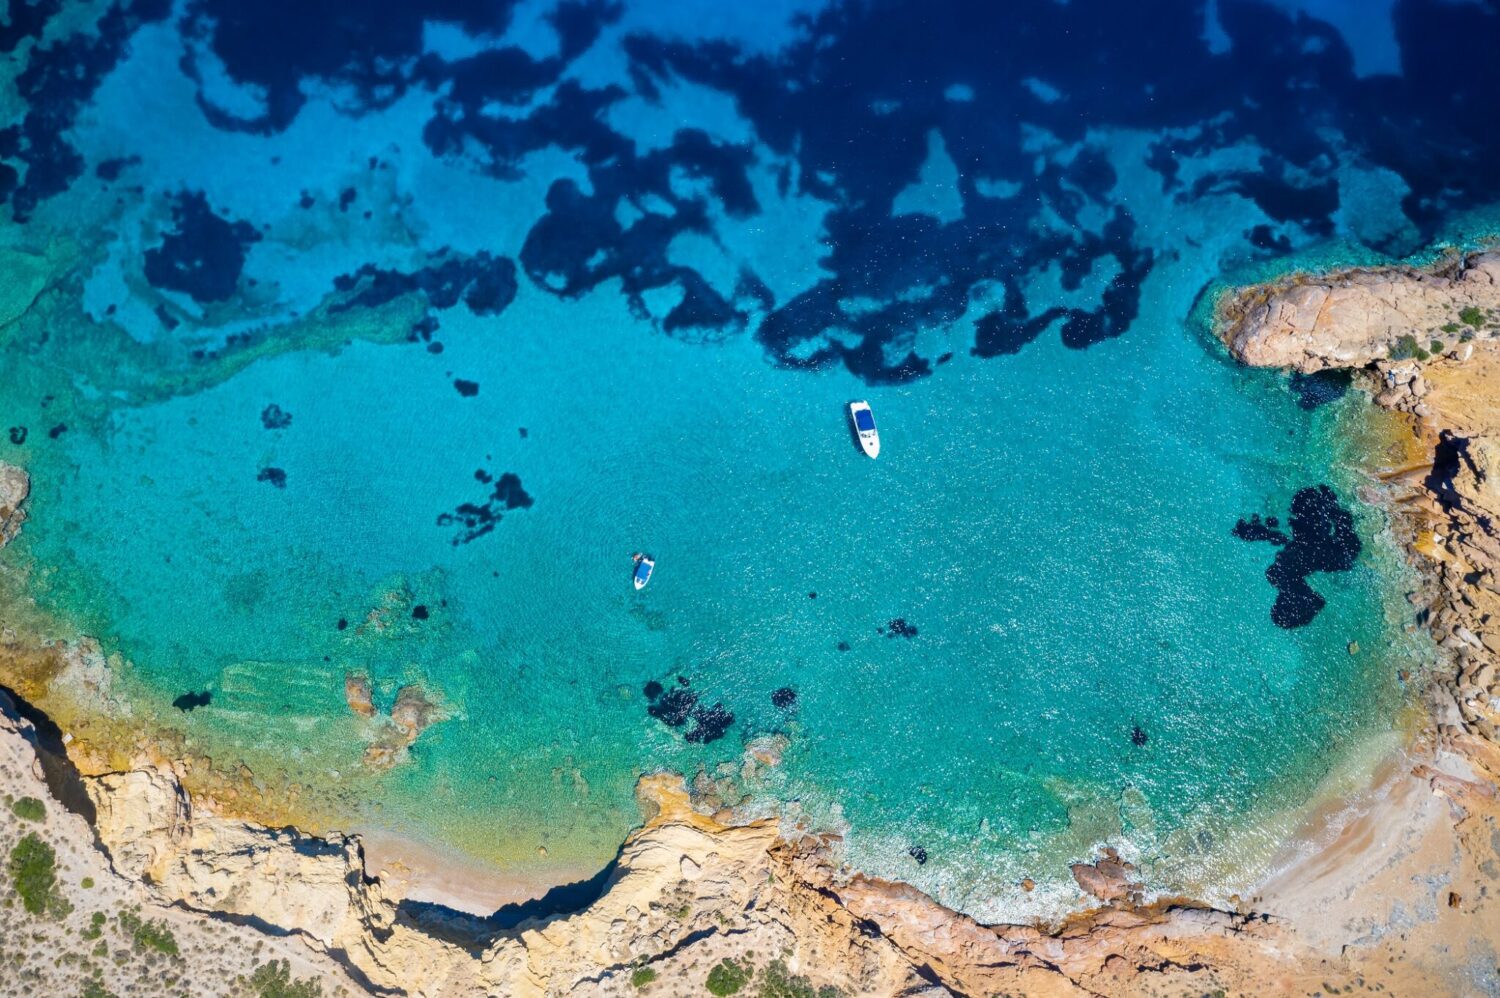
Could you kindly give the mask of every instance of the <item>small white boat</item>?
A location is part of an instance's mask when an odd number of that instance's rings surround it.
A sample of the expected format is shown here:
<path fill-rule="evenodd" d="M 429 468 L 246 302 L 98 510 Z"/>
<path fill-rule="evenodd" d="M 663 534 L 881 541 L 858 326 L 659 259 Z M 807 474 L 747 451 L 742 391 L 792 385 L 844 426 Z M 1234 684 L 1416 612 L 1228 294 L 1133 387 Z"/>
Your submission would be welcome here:
<path fill-rule="evenodd" d="M 643 554 L 634 555 L 635 568 L 633 574 L 633 582 L 635 590 L 642 590 L 650 580 L 654 569 L 655 561 L 650 556 Z"/>
<path fill-rule="evenodd" d="M 866 401 L 860 400 L 849 404 L 850 415 L 861 447 L 869 458 L 877 458 L 880 451 L 880 442 L 871 408 Z"/>

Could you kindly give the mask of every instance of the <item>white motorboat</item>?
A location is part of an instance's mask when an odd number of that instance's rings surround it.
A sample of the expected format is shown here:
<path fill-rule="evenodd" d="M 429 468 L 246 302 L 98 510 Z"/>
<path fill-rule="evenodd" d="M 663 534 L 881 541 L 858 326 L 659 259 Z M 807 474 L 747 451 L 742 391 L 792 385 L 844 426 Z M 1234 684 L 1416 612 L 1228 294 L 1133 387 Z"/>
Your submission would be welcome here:
<path fill-rule="evenodd" d="M 849 404 L 850 414 L 860 446 L 869 458 L 877 458 L 880 451 L 880 442 L 872 411 L 868 402 L 861 400 Z"/>

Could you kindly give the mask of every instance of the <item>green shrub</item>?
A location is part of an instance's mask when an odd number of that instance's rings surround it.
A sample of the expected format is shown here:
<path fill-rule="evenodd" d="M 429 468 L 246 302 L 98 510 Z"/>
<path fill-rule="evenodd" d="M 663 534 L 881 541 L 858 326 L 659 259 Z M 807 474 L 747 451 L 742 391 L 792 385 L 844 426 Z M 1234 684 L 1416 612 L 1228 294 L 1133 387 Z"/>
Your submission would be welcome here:
<path fill-rule="evenodd" d="M 81 931 L 81 936 L 86 940 L 93 940 L 97 939 L 101 936 L 103 926 L 106 920 L 104 913 L 96 911 L 91 915 L 90 926 Z"/>
<path fill-rule="evenodd" d="M 83 889 L 92 889 L 95 885 L 93 878 L 86 876 L 82 878 L 80 885 Z"/>
<path fill-rule="evenodd" d="M 17 817 L 30 821 L 42 821 L 45 816 L 45 807 L 42 801 L 36 798 L 27 796 L 15 800 L 11 805 L 11 810 Z"/>
<path fill-rule="evenodd" d="M 80 998 L 117 998 L 114 994 L 110 992 L 99 982 L 95 980 L 89 980 L 83 986 L 81 993 Z"/>
<path fill-rule="evenodd" d="M 164 922 L 143 920 L 135 911 L 120 912 L 119 919 L 120 926 L 131 939 L 136 950 L 150 950 L 170 956 L 178 956 L 179 949 L 174 936 Z"/>
<path fill-rule="evenodd" d="M 709 992 L 717 998 L 721 998 L 738 993 L 751 978 L 751 969 L 726 958 L 712 968 L 707 978 L 706 985 Z"/>
<path fill-rule="evenodd" d="M 1400 337 L 1390 351 L 1389 358 L 1396 361 L 1411 359 L 1425 353 L 1418 344 L 1413 335 L 1409 334 Z"/>
<path fill-rule="evenodd" d="M 792 975 L 782 960 L 776 959 L 762 970 L 758 985 L 757 998 L 843 998 L 843 993 L 837 988 L 830 986 L 815 989 L 806 977 L 799 975 Z"/>
<path fill-rule="evenodd" d="M 657 973 L 653 968 L 647 967 L 641 967 L 634 970 L 631 977 L 631 985 L 636 989 L 642 988 L 649 984 L 656 979 Z"/>
<path fill-rule="evenodd" d="M 66 903 L 56 892 L 56 858 L 54 850 L 34 833 L 28 833 L 12 849 L 9 862 L 9 872 L 24 908 L 30 913 L 39 915 L 50 911 L 55 915 L 65 913 Z"/>
<path fill-rule="evenodd" d="M 1478 307 L 1470 306 L 1463 309 L 1459 314 L 1460 321 L 1476 329 L 1481 328 L 1484 323 L 1485 318 L 1483 312 Z"/>
<path fill-rule="evenodd" d="M 1445 333 L 1451 334 L 1459 332 L 1462 328 L 1458 323 L 1450 322 L 1445 324 L 1441 327 L 1441 331 Z"/>
<path fill-rule="evenodd" d="M 321 983 L 315 979 L 294 980 L 291 976 L 289 962 L 273 960 L 256 968 L 244 984 L 258 998 L 320 998 L 322 991 Z"/>

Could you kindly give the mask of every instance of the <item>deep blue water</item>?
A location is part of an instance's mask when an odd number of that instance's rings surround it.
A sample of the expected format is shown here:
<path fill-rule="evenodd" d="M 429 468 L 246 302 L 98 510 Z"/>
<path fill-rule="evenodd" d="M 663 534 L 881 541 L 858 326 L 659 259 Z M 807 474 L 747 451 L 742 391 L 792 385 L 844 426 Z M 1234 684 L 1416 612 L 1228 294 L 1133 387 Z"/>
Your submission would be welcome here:
<path fill-rule="evenodd" d="M 791 737 L 783 767 L 732 792 L 848 832 L 850 859 L 992 918 L 1055 912 L 1075 897 L 1065 867 L 1106 840 L 1124 846 L 1161 891 L 1229 892 L 1263 865 L 1323 780 L 1395 738 L 1396 666 L 1410 663 L 1399 565 L 1341 444 L 1363 412 L 1358 394 L 1233 367 L 1195 319 L 1215 282 L 1311 263 L 1390 260 L 1489 231 L 1500 192 L 1492 90 L 1481 70 L 1500 40 L 1494 0 L 922 3 L 728 5 L 600 2 L 112 3 L 91 18 L 44 1 L 15 5 L 0 32 L 11 87 L 0 133 L 0 193 L 4 198 L 0 456 L 33 472 L 32 523 L 4 557 L 58 622 L 116 651 L 119 681 L 206 755 L 314 787 L 359 825 L 389 828 L 523 868 L 544 844 L 558 868 L 600 867 L 634 820 L 633 779 L 656 767 L 735 773 L 744 742 L 775 731 Z M 343 678 L 367 673 L 383 710 L 412 682 L 448 712 L 389 774 L 368 776 L 359 756 L 378 731 L 343 706 Z M 851 398 L 869 398 L 883 430 L 879 461 L 858 454 L 843 411 Z M 657 556 L 652 585 L 631 590 L 631 552 Z"/>

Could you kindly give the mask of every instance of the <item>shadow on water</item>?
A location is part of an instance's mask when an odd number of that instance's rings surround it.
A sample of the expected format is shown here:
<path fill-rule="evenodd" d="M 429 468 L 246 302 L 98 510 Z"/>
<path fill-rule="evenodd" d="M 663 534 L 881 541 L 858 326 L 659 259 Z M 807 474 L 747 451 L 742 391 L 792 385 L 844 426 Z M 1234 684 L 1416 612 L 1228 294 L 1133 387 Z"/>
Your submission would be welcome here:
<path fill-rule="evenodd" d="M 0 712 L 29 721 L 35 732 L 35 746 L 45 782 L 52 795 L 68 810 L 81 816 L 92 826 L 97 818 L 95 806 L 85 790 L 79 772 L 68 757 L 61 729 L 43 712 L 29 703 L 8 687 L 0 686 Z"/>

